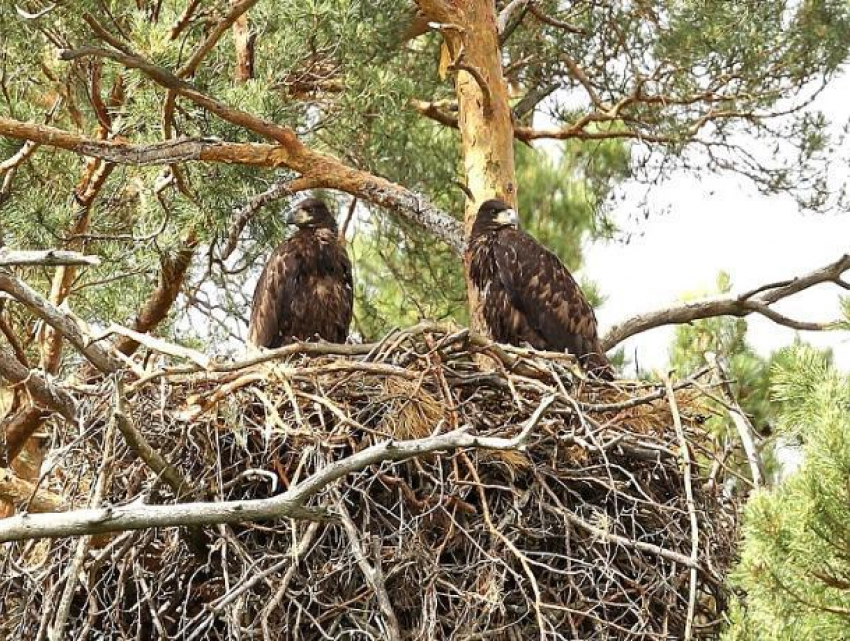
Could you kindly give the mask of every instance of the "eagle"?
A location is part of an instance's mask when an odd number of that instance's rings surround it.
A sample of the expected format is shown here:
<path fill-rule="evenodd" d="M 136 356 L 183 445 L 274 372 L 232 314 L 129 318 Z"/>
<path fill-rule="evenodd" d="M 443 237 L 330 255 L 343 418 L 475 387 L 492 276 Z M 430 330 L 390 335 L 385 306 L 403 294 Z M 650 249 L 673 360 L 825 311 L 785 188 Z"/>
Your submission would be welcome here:
<path fill-rule="evenodd" d="M 488 333 L 495 341 L 516 345 L 527 344 L 536 349 L 562 352 L 567 351 L 575 356 L 585 371 L 598 378 L 613 379 L 613 369 L 599 341 L 595 315 L 577 283 L 558 257 L 519 228 L 517 212 L 502 200 L 494 199 L 483 203 L 478 210 L 466 249 L 466 257 L 471 284 L 479 296 Z"/>
<path fill-rule="evenodd" d="M 278 246 L 266 263 L 255 289 L 249 325 L 248 342 L 255 347 L 274 348 L 299 340 L 307 340 L 317 337 L 335 343 L 345 342 L 352 316 L 353 298 L 353 284 L 351 263 L 344 247 L 339 240 L 336 221 L 324 202 L 314 197 L 301 202 L 287 217 L 287 223 L 299 228 L 294 234 Z"/>

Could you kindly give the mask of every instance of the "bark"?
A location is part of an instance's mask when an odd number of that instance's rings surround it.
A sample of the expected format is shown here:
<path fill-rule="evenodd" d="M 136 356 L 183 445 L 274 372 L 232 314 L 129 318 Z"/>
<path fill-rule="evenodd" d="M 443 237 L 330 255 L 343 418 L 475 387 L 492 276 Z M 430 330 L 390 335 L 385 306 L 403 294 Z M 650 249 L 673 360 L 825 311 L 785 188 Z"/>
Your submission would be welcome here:
<path fill-rule="evenodd" d="M 167 315 L 180 292 L 199 241 L 193 229 L 187 236 L 181 249 L 175 257 L 163 256 L 158 284 L 147 300 L 133 323 L 133 329 L 140 333 L 147 333 L 157 326 Z M 139 347 L 139 343 L 131 337 L 122 336 L 116 344 L 116 348 L 122 353 L 129 356 Z"/>
<path fill-rule="evenodd" d="M 255 35 L 250 30 L 246 13 L 243 13 L 236 18 L 233 24 L 232 30 L 236 55 L 236 61 L 234 69 L 234 81 L 238 83 L 243 83 L 253 78 L 254 72 L 254 43 Z M 235 5 L 241 4 L 236 0 L 232 0 L 232 4 Z"/>
<path fill-rule="evenodd" d="M 458 125 L 467 187 L 473 198 L 467 200 L 464 221 L 465 238 L 469 234 L 480 204 L 490 198 L 498 197 L 516 206 L 517 187 L 515 175 L 513 141 L 514 135 L 511 111 L 508 100 L 508 92 L 501 61 L 496 11 L 492 0 L 469 0 L 463 4 L 446 0 L 418 0 L 419 8 L 435 22 L 439 23 L 452 59 L 448 69 L 456 73 L 455 86 L 458 103 Z M 481 331 L 484 327 L 481 306 L 474 288 L 467 287 L 472 328 Z M 465 262 L 468 283 L 468 266 Z"/>
<path fill-rule="evenodd" d="M 269 168 L 288 167 L 310 179 L 316 188 L 329 188 L 347 192 L 364 200 L 387 208 L 408 221 L 421 227 L 445 243 L 460 256 L 463 250 L 462 227 L 457 221 L 433 205 L 423 196 L 400 185 L 364 171 L 347 166 L 334 157 L 308 148 L 295 138 L 290 139 L 291 144 L 234 143 L 203 139 L 180 139 L 147 145 L 136 145 L 122 142 L 97 140 L 53 127 L 22 122 L 0 117 L 0 135 L 23 140 L 33 140 L 45 145 L 63 149 L 83 155 L 104 159 L 117 164 L 138 165 L 164 165 L 188 161 L 204 161 L 248 165 Z M 226 113 L 240 112 L 228 109 Z"/>

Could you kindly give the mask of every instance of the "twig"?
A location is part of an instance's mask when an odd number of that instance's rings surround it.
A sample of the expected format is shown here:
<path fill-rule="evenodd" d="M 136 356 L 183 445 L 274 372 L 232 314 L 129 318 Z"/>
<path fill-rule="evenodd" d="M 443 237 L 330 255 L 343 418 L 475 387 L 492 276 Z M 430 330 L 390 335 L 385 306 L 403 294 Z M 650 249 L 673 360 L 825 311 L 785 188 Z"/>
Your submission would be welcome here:
<path fill-rule="evenodd" d="M 49 631 L 49 641 L 63 641 L 65 634 L 65 627 L 70 611 L 71 604 L 77 585 L 77 576 L 81 571 L 91 540 L 92 536 L 84 536 L 78 541 L 73 559 L 64 576 L 65 585 L 56 611 L 56 615 Z M 114 438 L 117 420 L 112 420 L 108 424 L 104 438 L 104 446 L 101 466 L 97 477 L 97 481 L 93 495 L 89 505 L 91 509 L 99 507 L 111 482 L 113 462 Z"/>
<path fill-rule="evenodd" d="M 392 641 L 400 641 L 401 637 L 398 621 L 383 579 L 383 574 L 380 568 L 381 561 L 380 552 L 376 551 L 374 567 L 369 562 L 360 539 L 359 533 L 350 516 L 342 498 L 338 491 L 334 491 L 336 509 L 348 537 L 352 553 L 367 583 L 375 594 L 381 611 L 383 615 L 386 637 Z"/>
<path fill-rule="evenodd" d="M 765 481 L 764 468 L 755 443 L 756 434 L 753 427 L 737 400 L 732 389 L 722 358 L 711 352 L 706 352 L 705 359 L 716 373 L 721 389 L 728 401 L 727 410 L 737 430 L 743 446 L 750 470 L 753 483 L 755 489 L 762 487 Z"/>
<path fill-rule="evenodd" d="M 689 448 L 683 429 L 676 399 L 669 377 L 666 377 L 665 383 L 674 424 L 680 444 L 681 456 L 684 468 L 684 477 L 683 481 L 686 497 L 686 501 L 691 527 L 691 550 L 690 583 L 688 607 L 684 638 L 684 641 L 691 641 L 697 593 L 697 562 L 699 550 L 699 532 L 692 486 L 692 466 Z"/>

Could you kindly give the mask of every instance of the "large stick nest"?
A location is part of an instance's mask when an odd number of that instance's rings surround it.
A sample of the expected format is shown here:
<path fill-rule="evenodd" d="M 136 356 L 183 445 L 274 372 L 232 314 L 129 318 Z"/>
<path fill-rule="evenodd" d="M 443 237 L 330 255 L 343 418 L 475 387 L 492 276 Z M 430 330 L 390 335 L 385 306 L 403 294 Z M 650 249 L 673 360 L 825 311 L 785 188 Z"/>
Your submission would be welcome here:
<path fill-rule="evenodd" d="M 736 535 L 735 507 L 723 491 L 723 467 L 715 464 L 713 441 L 701 426 L 708 410 L 693 380 L 677 383 L 674 410 L 663 385 L 623 381 L 612 384 L 583 380 L 570 368 L 568 359 L 488 346 L 464 333 L 397 332 L 369 351 L 348 345 L 349 355 L 294 355 L 250 366 L 192 373 L 178 369 L 129 388 L 130 418 L 158 450 L 194 484 L 194 501 L 271 497 L 328 464 L 381 440 L 417 438 L 466 426 L 481 435 L 513 437 L 548 394 L 558 399 L 542 416 L 524 452 L 460 450 L 369 468 L 325 489 L 310 504 L 328 508 L 335 518 L 328 522 L 276 521 L 206 528 L 209 546 L 203 555 L 190 550 L 186 529 L 168 528 L 93 537 L 81 567 L 66 628 L 67 638 L 292 639 L 659 639 L 682 638 L 688 624 L 697 635 L 713 636 L 725 606 L 723 583 Z M 63 494 L 72 506 L 86 506 L 99 474 L 110 474 L 106 503 L 175 503 L 173 493 L 116 435 L 114 460 L 104 466 L 102 454 L 112 410 L 109 380 L 81 388 L 78 397 L 86 431 L 78 435 L 56 425 L 52 437 L 53 465 L 41 487 Z M 0 638 L 36 638 L 46 630 L 79 542 L 66 539 L 10 544 L 0 558 Z M 691 464 L 686 464 L 679 435 L 687 437 Z"/>

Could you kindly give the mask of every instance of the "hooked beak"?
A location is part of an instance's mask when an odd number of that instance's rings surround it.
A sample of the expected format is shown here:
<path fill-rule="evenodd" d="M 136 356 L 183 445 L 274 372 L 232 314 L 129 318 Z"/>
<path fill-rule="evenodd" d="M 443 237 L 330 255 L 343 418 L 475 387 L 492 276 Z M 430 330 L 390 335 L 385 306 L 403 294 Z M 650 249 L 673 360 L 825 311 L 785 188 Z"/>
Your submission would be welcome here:
<path fill-rule="evenodd" d="M 297 207 L 288 212 L 286 219 L 286 223 L 290 225 L 294 225 L 302 223 L 308 218 L 308 214 L 303 208 Z"/>
<path fill-rule="evenodd" d="M 496 221 L 500 224 L 505 225 L 519 226 L 519 218 L 517 212 L 513 208 L 509 208 L 500 212 L 496 217 Z"/>

